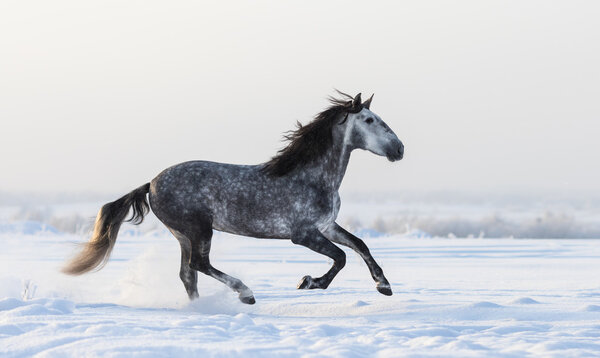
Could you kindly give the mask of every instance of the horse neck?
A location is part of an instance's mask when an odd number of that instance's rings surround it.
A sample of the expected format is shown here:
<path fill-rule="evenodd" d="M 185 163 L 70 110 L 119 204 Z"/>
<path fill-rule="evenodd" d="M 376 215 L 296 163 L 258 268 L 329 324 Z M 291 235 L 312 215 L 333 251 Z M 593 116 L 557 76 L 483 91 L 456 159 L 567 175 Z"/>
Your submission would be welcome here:
<path fill-rule="evenodd" d="M 329 188 L 333 191 L 338 191 L 346 171 L 352 149 L 344 143 L 344 138 L 334 136 L 334 143 L 322 157 L 312 165 L 306 169 L 306 173 L 310 181 L 314 182 L 323 188 Z"/>

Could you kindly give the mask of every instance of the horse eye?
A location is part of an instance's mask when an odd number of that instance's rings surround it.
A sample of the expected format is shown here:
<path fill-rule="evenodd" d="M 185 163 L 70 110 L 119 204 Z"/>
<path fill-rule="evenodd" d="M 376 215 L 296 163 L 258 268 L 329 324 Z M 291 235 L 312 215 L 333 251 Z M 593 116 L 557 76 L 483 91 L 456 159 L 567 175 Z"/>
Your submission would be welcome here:
<path fill-rule="evenodd" d="M 371 124 L 373 122 L 373 118 L 370 117 L 365 120 L 365 121 L 367 124 Z"/>

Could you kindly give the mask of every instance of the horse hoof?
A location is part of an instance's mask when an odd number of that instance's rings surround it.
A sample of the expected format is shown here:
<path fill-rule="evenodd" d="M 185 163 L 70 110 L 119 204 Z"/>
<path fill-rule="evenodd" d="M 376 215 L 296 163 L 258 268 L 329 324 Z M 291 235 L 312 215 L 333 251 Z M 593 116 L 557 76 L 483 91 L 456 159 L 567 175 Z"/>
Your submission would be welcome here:
<path fill-rule="evenodd" d="M 239 297 L 240 301 L 243 303 L 251 305 L 256 303 L 255 298 L 253 296 L 250 296 L 246 297 Z"/>
<path fill-rule="evenodd" d="M 379 292 L 384 295 L 388 296 L 392 296 L 393 293 L 390 286 L 384 285 L 379 286 L 379 285 L 376 287 Z"/>
<path fill-rule="evenodd" d="M 311 277 L 307 275 L 308 276 L 304 276 L 298 284 L 297 287 L 297 289 L 309 289 L 312 283 L 312 279 Z"/>

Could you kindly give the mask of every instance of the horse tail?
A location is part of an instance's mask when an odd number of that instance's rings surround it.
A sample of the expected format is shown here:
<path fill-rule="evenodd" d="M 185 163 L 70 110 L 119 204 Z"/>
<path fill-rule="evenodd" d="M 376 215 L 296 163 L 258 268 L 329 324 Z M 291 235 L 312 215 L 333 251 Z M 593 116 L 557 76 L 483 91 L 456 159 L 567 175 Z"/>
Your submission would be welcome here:
<path fill-rule="evenodd" d="M 140 224 L 150 209 L 146 196 L 149 190 L 151 184 L 147 183 L 115 201 L 105 204 L 98 213 L 95 221 L 94 230 L 91 238 L 88 242 L 84 244 L 82 249 L 61 271 L 71 275 L 79 275 L 95 269 L 99 270 L 106 264 L 116 241 L 117 236 L 120 226 L 132 208 L 132 216 L 125 221 L 131 222 L 136 225 Z"/>

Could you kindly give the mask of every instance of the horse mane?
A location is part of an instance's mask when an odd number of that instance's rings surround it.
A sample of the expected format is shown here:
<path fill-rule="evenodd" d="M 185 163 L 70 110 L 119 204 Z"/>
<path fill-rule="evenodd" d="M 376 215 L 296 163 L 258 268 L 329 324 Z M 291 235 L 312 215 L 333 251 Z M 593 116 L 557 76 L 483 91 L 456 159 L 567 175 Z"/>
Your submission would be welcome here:
<path fill-rule="evenodd" d="M 323 111 L 316 115 L 315 119 L 304 126 L 299 122 L 296 123 L 297 129 L 284 133 L 283 140 L 288 142 L 287 146 L 280 150 L 267 162 L 263 164 L 261 170 L 271 176 L 282 176 L 290 172 L 296 168 L 304 166 L 316 160 L 328 150 L 333 144 L 333 138 L 332 131 L 337 119 L 345 113 L 356 113 L 362 110 L 362 104 L 353 104 L 353 97 L 345 93 L 335 90 L 341 95 L 341 99 L 330 96 L 328 99 L 331 105 Z M 344 120 L 337 124 L 342 124 L 346 119 L 344 116 Z"/>

